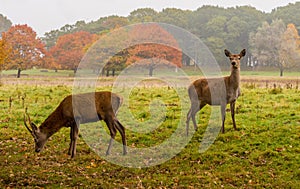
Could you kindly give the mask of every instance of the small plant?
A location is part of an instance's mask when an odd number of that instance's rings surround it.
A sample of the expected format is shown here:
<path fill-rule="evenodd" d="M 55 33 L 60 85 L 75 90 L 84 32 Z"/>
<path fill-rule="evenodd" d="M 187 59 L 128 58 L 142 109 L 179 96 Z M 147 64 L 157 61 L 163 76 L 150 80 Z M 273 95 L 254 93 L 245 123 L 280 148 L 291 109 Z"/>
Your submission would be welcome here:
<path fill-rule="evenodd" d="M 269 94 L 276 94 L 274 95 L 278 94 L 281 94 L 283 90 L 281 87 L 276 88 L 278 87 L 276 87 L 272 89 L 269 91 Z"/>

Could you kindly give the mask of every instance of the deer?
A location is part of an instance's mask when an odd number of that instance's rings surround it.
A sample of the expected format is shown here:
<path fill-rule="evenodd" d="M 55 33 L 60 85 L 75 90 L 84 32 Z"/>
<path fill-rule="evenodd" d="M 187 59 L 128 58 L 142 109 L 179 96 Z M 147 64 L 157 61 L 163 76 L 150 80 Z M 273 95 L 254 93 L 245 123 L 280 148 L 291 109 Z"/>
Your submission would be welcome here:
<path fill-rule="evenodd" d="M 76 145 L 79 132 L 79 125 L 85 123 L 96 122 L 99 120 L 104 120 L 109 130 L 111 136 L 107 150 L 106 155 L 110 154 L 112 145 L 118 130 L 121 135 L 122 139 L 123 147 L 123 155 L 127 154 L 125 130 L 124 126 L 120 123 L 116 117 L 118 110 L 122 103 L 123 99 L 118 95 L 114 93 L 106 91 L 86 93 L 70 95 L 64 98 L 58 106 L 45 120 L 38 128 L 33 122 L 32 123 L 26 107 L 24 118 L 24 124 L 27 129 L 33 137 L 35 142 L 35 152 L 41 152 L 49 138 L 54 134 L 64 127 L 70 127 L 70 138 L 71 140 L 68 152 L 68 155 L 71 155 L 71 158 L 74 158 L 76 154 Z M 27 121 L 30 123 L 31 130 L 27 124 Z"/>
<path fill-rule="evenodd" d="M 188 88 L 188 94 L 190 99 L 191 105 L 187 115 L 186 128 L 186 133 L 188 137 L 189 131 L 189 126 L 190 118 L 192 118 L 193 125 L 195 130 L 197 130 L 197 126 L 195 118 L 196 113 L 208 104 L 211 105 L 219 105 L 221 109 L 222 127 L 222 133 L 225 133 L 224 123 L 225 121 L 226 105 L 230 103 L 230 108 L 233 125 L 233 127 L 236 131 L 235 112 L 235 104 L 237 99 L 240 95 L 240 59 L 246 55 L 246 50 L 244 49 L 238 54 L 233 54 L 226 49 L 224 50 L 226 57 L 230 58 L 229 59 L 231 64 L 231 72 L 230 76 L 228 76 L 217 78 L 202 78 L 194 81 Z"/>

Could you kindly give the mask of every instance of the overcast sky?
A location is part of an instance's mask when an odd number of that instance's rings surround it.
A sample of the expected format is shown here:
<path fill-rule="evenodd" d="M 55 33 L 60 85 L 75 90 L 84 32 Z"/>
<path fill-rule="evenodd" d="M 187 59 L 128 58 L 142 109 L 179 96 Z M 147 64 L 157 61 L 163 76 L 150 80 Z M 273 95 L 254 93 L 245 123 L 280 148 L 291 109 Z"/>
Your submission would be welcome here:
<path fill-rule="evenodd" d="M 41 36 L 45 33 L 54 29 L 58 29 L 66 24 L 73 24 L 77 21 L 82 20 L 88 21 L 96 20 L 102 17 L 111 15 L 128 16 L 130 12 L 138 8 L 152 8 L 160 12 L 164 8 L 176 8 L 194 10 L 204 5 L 217 5 L 223 7 L 234 7 L 238 5 L 250 5 L 265 12 L 269 12 L 273 9 L 279 6 L 284 6 L 298 1 L 288 0 L 104 0 L 28 0 L 0 0 L 0 14 L 4 15 L 14 23 L 12 24 L 27 24 L 31 27 Z"/>

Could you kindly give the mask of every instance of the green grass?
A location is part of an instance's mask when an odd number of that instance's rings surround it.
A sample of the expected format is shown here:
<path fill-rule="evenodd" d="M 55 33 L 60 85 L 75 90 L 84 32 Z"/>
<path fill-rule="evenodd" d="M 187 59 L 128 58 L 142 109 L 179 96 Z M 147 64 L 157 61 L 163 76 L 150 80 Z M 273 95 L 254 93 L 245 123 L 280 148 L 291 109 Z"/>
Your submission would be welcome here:
<path fill-rule="evenodd" d="M 38 76 L 63 77 L 67 77 L 74 76 L 74 71 L 72 70 L 58 70 L 56 73 L 54 70 L 40 69 L 30 69 L 28 70 L 24 70 L 20 73 L 24 76 L 22 77 Z M 244 76 L 252 76 L 257 77 L 266 76 L 279 77 L 279 70 L 273 69 L 269 71 L 259 70 L 255 70 L 251 71 L 249 70 L 245 70 L 241 69 L 241 75 Z M 176 73 L 174 68 L 158 68 L 154 70 L 154 76 L 161 75 L 174 76 L 178 76 L 176 75 L 182 76 L 181 72 Z M 190 76 L 198 76 L 203 74 L 201 72 L 198 67 L 196 70 L 192 65 L 191 67 L 183 67 L 182 70 L 184 73 Z M 146 69 L 132 69 L 134 70 L 130 70 L 134 73 L 129 72 L 125 75 L 130 75 L 134 74 L 135 75 L 148 76 L 148 70 Z M 288 70 L 284 72 L 284 77 L 300 77 L 300 75 L 299 71 Z M 17 74 L 17 70 L 9 70 L 5 71 L 2 71 L 3 76 L 14 76 Z M 227 68 L 223 68 L 222 75 L 226 75 L 230 74 L 230 69 L 229 67 Z M 86 75 L 93 75 L 92 71 L 86 70 L 80 70 L 80 73 L 84 73 Z M 117 74 L 120 72 L 116 72 Z M 43 72 L 46 71 L 48 72 Z"/>
<path fill-rule="evenodd" d="M 40 124 L 56 107 L 63 98 L 73 92 L 70 86 L 2 85 L 0 88 L 0 188 L 21 188 L 25 187 L 34 188 L 72 188 L 76 187 L 105 188 L 261 188 L 298 188 L 300 184 L 300 148 L 300 97 L 298 89 L 287 89 L 259 88 L 251 84 L 242 86 L 242 95 L 237 102 L 236 118 L 238 130 L 233 130 L 229 112 L 227 112 L 225 127 L 226 134 L 220 134 L 208 150 L 203 153 L 199 153 L 199 147 L 208 123 L 211 109 L 208 105 L 198 115 L 198 130 L 184 149 L 173 158 L 162 164 L 145 168 L 129 168 L 114 164 L 97 155 L 84 141 L 81 134 L 77 146 L 77 155 L 75 159 L 71 159 L 67 154 L 69 143 L 69 129 L 65 128 L 52 136 L 42 153 L 34 153 L 34 140 L 23 124 L 24 107 L 28 107 L 31 118 L 36 124 Z M 128 109 L 125 103 L 121 108 L 118 116 L 122 123 L 126 123 L 128 146 L 135 148 L 141 148 L 158 145 L 173 133 L 180 118 L 181 109 L 178 96 L 173 89 L 152 87 L 138 87 L 131 90 Z M 165 119 L 161 119 L 162 123 L 158 128 L 153 127 L 150 133 L 140 132 L 135 132 L 136 127 L 147 127 L 147 122 L 151 128 L 151 106 L 157 107 L 155 102 L 167 104 L 158 111 L 165 111 Z M 122 152 L 114 146 L 112 157 L 117 156 Z M 96 90 L 111 90 L 107 87 L 100 87 Z M 108 144 L 106 140 L 100 140 L 104 145 Z M 116 140 L 120 142 L 120 135 L 118 134 Z M 133 118 L 128 115 L 129 110 L 132 114 Z M 166 151 L 173 150 L 169 146 Z M 95 139 L 99 135 L 95 133 Z M 179 91 L 185 93 L 184 89 Z M 189 103 L 188 99 L 184 102 Z M 159 115 L 156 119 L 160 120 Z M 105 149 L 101 150 L 103 154 Z"/>
<path fill-rule="evenodd" d="M 72 70 L 62 70 L 54 71 L 56 70 L 38 69 L 31 69 L 27 70 L 23 70 L 21 73 L 21 78 L 25 78 L 35 76 L 40 76 L 57 77 L 67 77 L 74 76 L 74 71 Z M 16 77 L 17 73 L 17 70 L 5 70 L 7 71 L 2 71 L 3 76 L 7 76 Z"/>

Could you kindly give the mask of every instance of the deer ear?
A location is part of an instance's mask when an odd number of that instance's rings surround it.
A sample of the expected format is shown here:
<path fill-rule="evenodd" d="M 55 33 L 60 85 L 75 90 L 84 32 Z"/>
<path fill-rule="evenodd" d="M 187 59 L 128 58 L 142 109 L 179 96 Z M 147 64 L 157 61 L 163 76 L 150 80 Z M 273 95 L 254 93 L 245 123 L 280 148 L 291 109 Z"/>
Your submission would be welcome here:
<path fill-rule="evenodd" d="M 229 57 L 231 55 L 230 50 L 229 52 L 226 48 L 224 51 L 224 52 L 227 57 Z"/>
<path fill-rule="evenodd" d="M 243 57 L 246 55 L 246 49 L 244 49 L 240 52 L 240 56 Z"/>

